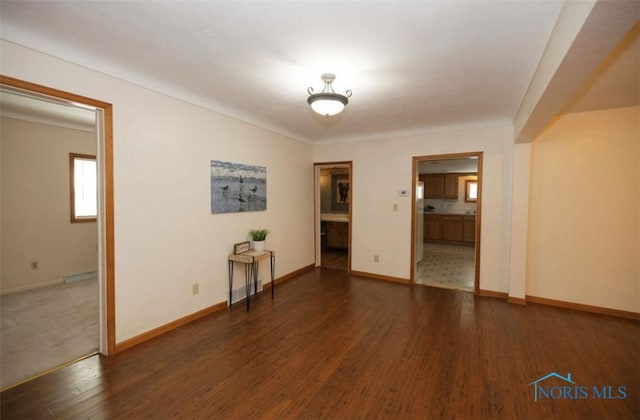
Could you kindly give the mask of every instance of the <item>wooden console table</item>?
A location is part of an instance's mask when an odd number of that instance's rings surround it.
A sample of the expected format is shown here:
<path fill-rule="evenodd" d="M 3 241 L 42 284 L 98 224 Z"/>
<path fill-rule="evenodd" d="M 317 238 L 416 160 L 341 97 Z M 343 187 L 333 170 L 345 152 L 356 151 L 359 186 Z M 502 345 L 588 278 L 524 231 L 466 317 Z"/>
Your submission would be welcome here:
<path fill-rule="evenodd" d="M 263 250 L 265 251 L 249 251 L 238 254 L 232 254 L 228 256 L 229 282 L 229 307 L 232 303 L 232 295 L 233 279 L 234 263 L 240 263 L 244 264 L 245 270 L 246 304 L 247 313 L 250 309 L 250 300 L 251 284 L 253 281 L 254 289 L 254 293 L 257 294 L 258 276 L 259 261 L 268 258 L 270 259 L 271 281 L 271 298 L 274 299 L 274 294 L 275 284 L 274 280 L 275 274 L 275 251 Z"/>

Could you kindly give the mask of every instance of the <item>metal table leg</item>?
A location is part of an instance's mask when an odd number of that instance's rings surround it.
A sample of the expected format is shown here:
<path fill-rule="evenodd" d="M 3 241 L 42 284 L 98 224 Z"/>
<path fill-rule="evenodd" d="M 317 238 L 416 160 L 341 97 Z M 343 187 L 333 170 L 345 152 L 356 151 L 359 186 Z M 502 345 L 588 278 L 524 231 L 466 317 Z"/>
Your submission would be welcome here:
<path fill-rule="evenodd" d="M 233 274 L 234 262 L 230 260 L 229 260 L 228 264 L 229 278 L 229 300 L 228 305 L 231 306 L 232 302 L 232 292 L 233 278 Z"/>
<path fill-rule="evenodd" d="M 247 312 L 251 311 L 250 310 L 250 300 L 251 284 L 251 280 L 253 276 L 253 264 L 244 264 L 245 268 L 245 282 L 246 298 Z"/>
<path fill-rule="evenodd" d="M 257 287 L 259 275 L 259 261 L 254 259 L 253 264 L 254 275 L 253 279 L 254 283 L 254 295 L 257 295 Z"/>
<path fill-rule="evenodd" d="M 271 276 L 271 295 L 272 299 L 274 299 L 275 281 L 275 257 L 272 251 L 270 255 Z"/>

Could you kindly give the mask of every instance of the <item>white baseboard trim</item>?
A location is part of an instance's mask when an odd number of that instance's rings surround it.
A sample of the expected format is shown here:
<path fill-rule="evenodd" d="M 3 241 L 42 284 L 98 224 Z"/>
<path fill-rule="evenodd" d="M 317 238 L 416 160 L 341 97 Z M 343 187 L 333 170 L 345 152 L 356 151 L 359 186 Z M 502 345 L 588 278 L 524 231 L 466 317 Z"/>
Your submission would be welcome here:
<path fill-rule="evenodd" d="M 93 271 L 89 272 L 79 273 L 68 275 L 69 276 L 64 276 L 64 283 L 72 283 L 80 281 L 93 279 L 97 278 L 97 273 L 96 271 Z"/>
<path fill-rule="evenodd" d="M 5 290 L 0 290 L 0 296 L 6 295 L 23 292 L 44 287 L 56 285 L 64 283 L 64 279 L 56 279 L 58 280 L 53 280 L 39 283 L 21 287 Z"/>

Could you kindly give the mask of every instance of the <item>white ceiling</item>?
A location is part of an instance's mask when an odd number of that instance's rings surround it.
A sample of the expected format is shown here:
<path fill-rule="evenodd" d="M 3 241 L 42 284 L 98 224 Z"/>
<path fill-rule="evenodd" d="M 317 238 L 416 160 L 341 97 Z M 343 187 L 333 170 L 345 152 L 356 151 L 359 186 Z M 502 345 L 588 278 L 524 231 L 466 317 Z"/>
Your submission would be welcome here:
<path fill-rule="evenodd" d="M 564 107 L 563 113 L 592 111 L 602 109 L 640 105 L 640 25 L 636 24 L 609 54 Z"/>
<path fill-rule="evenodd" d="M 96 132 L 96 120 L 95 111 L 78 105 L 55 100 L 38 99 L 9 90 L 3 88 L 0 92 L 0 115 L 6 117 L 27 120 L 40 123 L 65 127 L 85 131 Z"/>
<path fill-rule="evenodd" d="M 435 173 L 478 173 L 478 162 L 477 158 L 457 158 L 455 159 L 425 160 L 418 163 L 418 173 L 422 174 Z"/>
<path fill-rule="evenodd" d="M 483 126 L 512 123 L 561 10 L 563 0 L 529 1 L 281 1 L 121 1 L 48 2 L 24 0 L 0 2 L 0 34 L 3 38 L 305 141 L 332 141 L 381 137 L 463 126 Z M 320 73 L 332 72 L 338 75 L 333 87 L 338 91 L 353 90 L 353 95 L 344 113 L 330 119 L 313 114 L 306 103 L 307 87 L 321 88 Z"/>

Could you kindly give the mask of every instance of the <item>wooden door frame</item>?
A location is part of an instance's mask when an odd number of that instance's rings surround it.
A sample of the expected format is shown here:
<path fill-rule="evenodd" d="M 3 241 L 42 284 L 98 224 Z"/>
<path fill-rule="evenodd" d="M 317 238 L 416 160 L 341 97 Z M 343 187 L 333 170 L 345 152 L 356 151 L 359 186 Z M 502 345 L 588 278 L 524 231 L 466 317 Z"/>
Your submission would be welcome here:
<path fill-rule="evenodd" d="M 420 162 L 426 161 L 456 159 L 473 157 L 477 157 L 477 171 L 478 193 L 476 204 L 476 223 L 475 230 L 476 238 L 474 246 L 475 250 L 475 262 L 474 273 L 475 279 L 474 292 L 477 296 L 480 291 L 480 266 L 481 244 L 481 225 L 482 203 L 482 182 L 483 152 L 473 152 L 437 155 L 414 156 L 412 166 L 412 201 L 411 236 L 411 266 L 410 277 L 411 283 L 415 283 L 415 271 L 416 259 L 415 255 L 416 215 L 416 192 L 418 180 L 418 166 Z"/>
<path fill-rule="evenodd" d="M 110 355 L 115 353 L 115 292 L 114 225 L 113 136 L 113 117 L 112 104 L 60 90 L 6 76 L 0 74 L 0 84 L 29 93 L 33 93 L 100 109 L 103 117 L 102 126 L 103 130 L 102 137 L 102 144 L 98 144 L 98 149 L 102 151 L 98 158 L 103 171 L 102 193 L 104 213 L 101 217 L 104 231 L 104 246 L 99 246 L 104 264 L 104 286 L 105 324 L 100 332 L 102 343 L 103 334 L 106 334 L 106 348 L 100 349 L 103 354 Z"/>
<path fill-rule="evenodd" d="M 321 262 L 318 257 L 320 254 L 320 242 L 321 238 L 320 231 L 320 215 L 321 211 L 320 204 L 320 169 L 331 168 L 338 166 L 348 168 L 349 172 L 350 198 L 348 208 L 349 221 L 348 238 L 348 261 L 347 272 L 351 274 L 352 248 L 352 231 L 353 221 L 352 216 L 353 196 L 353 161 L 331 161 L 329 162 L 318 162 L 314 163 L 314 263 L 315 267 L 320 266 Z"/>

